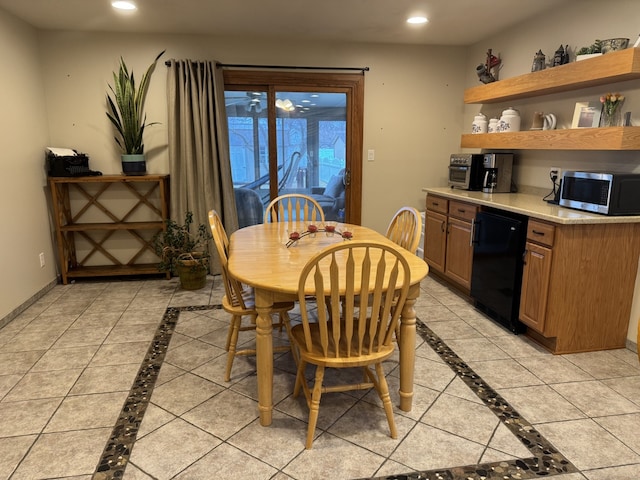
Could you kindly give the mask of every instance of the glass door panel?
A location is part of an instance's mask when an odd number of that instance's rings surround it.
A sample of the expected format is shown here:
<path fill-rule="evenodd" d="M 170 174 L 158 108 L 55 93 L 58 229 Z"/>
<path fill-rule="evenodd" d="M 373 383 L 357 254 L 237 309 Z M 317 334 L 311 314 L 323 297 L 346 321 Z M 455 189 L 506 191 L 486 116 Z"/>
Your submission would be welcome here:
<path fill-rule="evenodd" d="M 278 164 L 278 195 L 290 193 L 301 193 L 312 197 L 322 206 L 327 220 L 344 220 L 345 195 L 344 176 L 346 161 L 346 111 L 347 93 L 306 92 L 294 91 L 275 91 L 276 136 Z"/>
<path fill-rule="evenodd" d="M 269 152 L 268 117 L 267 91 L 225 91 L 225 102 L 229 134 L 229 149 L 231 164 L 232 177 L 235 188 L 246 188 L 257 192 L 265 205 L 269 202 L 270 182 Z"/>

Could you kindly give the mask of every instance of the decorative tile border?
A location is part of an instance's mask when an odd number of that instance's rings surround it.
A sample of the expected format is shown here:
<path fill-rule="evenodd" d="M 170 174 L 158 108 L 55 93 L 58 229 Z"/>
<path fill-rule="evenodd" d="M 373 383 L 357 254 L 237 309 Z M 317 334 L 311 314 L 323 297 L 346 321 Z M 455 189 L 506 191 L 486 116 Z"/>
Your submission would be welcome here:
<path fill-rule="evenodd" d="M 580 471 L 570 462 L 525 419 L 485 382 L 427 326 L 416 318 L 417 332 L 457 375 L 483 402 L 500 420 L 530 451 L 533 456 L 528 458 L 473 465 L 387 476 L 377 478 L 389 480 L 451 480 L 528 479 L 578 472 Z"/>
<path fill-rule="evenodd" d="M 124 477 L 124 472 L 129 460 L 143 417 L 145 413 L 172 336 L 181 311 L 197 311 L 219 309 L 221 305 L 213 306 L 185 307 L 175 308 L 171 307 L 167 309 L 153 339 L 128 395 L 111 435 L 100 459 L 92 480 L 105 480 L 120 479 Z"/>
<path fill-rule="evenodd" d="M 527 421 L 487 384 L 430 329 L 416 318 L 417 332 L 443 360 L 531 452 L 533 457 L 528 458 L 402 474 L 375 478 L 390 480 L 466 480 L 519 479 L 523 480 L 568 473 L 578 472 L 577 468 L 571 463 Z M 92 480 L 110 480 L 123 478 L 136 438 L 181 311 L 201 311 L 221 308 L 220 304 L 207 306 L 168 308 L 156 332 L 98 464 Z"/>

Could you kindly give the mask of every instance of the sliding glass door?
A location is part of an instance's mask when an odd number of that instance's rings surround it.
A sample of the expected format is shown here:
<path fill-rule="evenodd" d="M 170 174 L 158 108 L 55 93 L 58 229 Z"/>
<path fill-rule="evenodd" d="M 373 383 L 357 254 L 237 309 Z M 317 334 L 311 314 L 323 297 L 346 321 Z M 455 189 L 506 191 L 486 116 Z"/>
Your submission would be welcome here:
<path fill-rule="evenodd" d="M 288 193 L 301 193 L 312 196 L 323 208 L 327 219 L 360 223 L 360 191 L 362 132 L 361 110 L 354 107 L 362 102 L 363 79 L 362 75 L 310 74 L 227 71 L 225 75 L 225 99 L 229 132 L 229 139 L 232 173 L 235 188 L 248 195 L 247 189 L 257 193 L 263 206 L 276 196 Z M 340 78 L 344 86 L 334 80 L 329 83 L 328 79 Z"/>

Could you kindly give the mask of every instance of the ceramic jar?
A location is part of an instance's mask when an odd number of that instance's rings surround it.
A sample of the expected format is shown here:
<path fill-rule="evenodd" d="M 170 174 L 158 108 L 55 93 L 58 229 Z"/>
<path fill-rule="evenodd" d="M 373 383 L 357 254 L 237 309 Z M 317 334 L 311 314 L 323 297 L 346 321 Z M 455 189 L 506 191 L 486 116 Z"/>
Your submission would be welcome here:
<path fill-rule="evenodd" d="M 499 119 L 495 118 L 493 118 L 489 120 L 488 127 L 488 133 L 497 133 L 499 130 Z"/>
<path fill-rule="evenodd" d="M 487 133 L 488 124 L 487 119 L 485 115 L 480 113 L 474 117 L 472 125 L 472 134 L 478 134 Z"/>
<path fill-rule="evenodd" d="M 520 131 L 521 120 L 519 112 L 512 107 L 510 107 L 503 111 L 500 120 L 499 130 L 502 132 L 515 132 Z"/>

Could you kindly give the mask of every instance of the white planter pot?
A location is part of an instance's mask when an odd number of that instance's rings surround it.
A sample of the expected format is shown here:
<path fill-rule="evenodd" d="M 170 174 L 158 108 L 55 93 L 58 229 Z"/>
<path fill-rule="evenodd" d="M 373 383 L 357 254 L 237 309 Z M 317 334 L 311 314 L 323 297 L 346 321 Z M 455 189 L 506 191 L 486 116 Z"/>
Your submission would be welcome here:
<path fill-rule="evenodd" d="M 594 53 L 592 54 L 588 54 L 576 55 L 576 61 L 586 60 L 587 59 L 597 57 L 602 55 L 602 53 Z"/>

